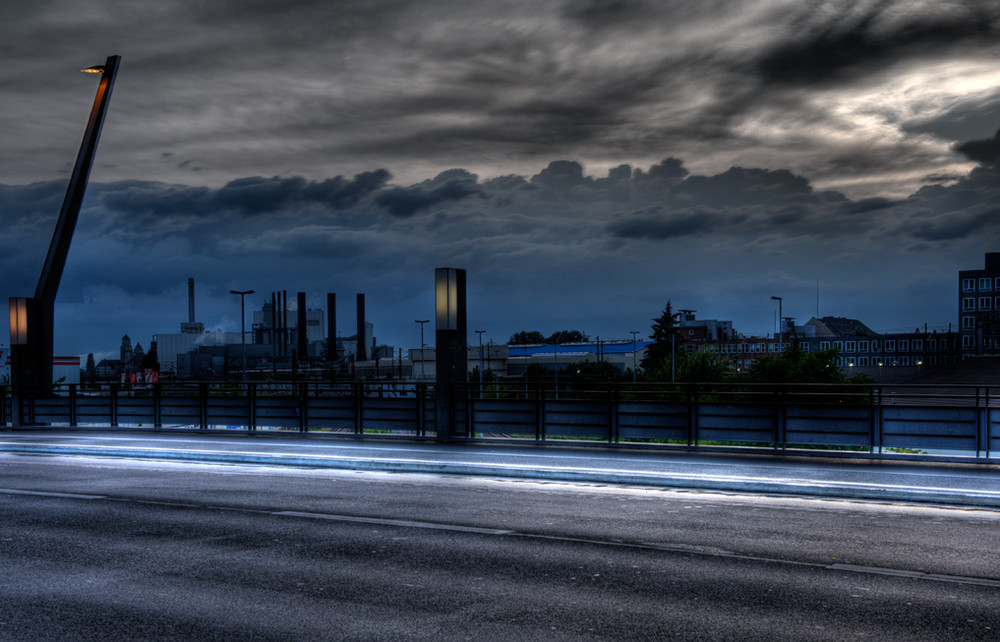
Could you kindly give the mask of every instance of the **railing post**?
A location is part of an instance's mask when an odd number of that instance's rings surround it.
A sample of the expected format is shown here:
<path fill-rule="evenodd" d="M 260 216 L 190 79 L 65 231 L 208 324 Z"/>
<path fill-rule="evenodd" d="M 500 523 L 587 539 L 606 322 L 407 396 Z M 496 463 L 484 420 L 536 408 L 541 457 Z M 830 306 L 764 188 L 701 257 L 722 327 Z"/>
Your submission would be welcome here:
<path fill-rule="evenodd" d="M 69 413 L 68 422 L 71 427 L 76 427 L 77 422 L 76 415 L 77 388 L 77 384 L 69 384 L 68 397 L 68 415 Z"/>
<path fill-rule="evenodd" d="M 545 400 L 541 384 L 535 384 L 535 406 L 536 422 L 535 438 L 536 442 L 543 442 L 545 438 Z"/>
<path fill-rule="evenodd" d="M 467 439 L 473 437 L 475 433 L 474 428 L 474 407 L 473 407 L 475 396 L 472 386 L 467 385 L 466 387 L 465 422 L 465 436 Z"/>
<path fill-rule="evenodd" d="M 363 388 L 360 382 L 356 380 L 352 383 L 354 406 L 354 431 L 356 435 L 362 434 L 363 428 L 363 398 Z"/>
<path fill-rule="evenodd" d="M 158 381 L 153 384 L 153 408 L 154 428 L 158 429 L 162 427 L 162 384 Z"/>
<path fill-rule="evenodd" d="M 109 389 L 109 423 L 111 427 L 118 427 L 118 399 L 119 383 L 111 383 Z"/>
<path fill-rule="evenodd" d="M 257 420 L 256 413 L 257 385 L 255 382 L 247 383 L 247 387 L 245 391 L 247 398 L 247 410 L 248 432 L 255 432 Z"/>
<path fill-rule="evenodd" d="M 988 460 L 990 456 L 991 441 L 992 437 L 991 432 L 991 420 L 990 397 L 990 389 L 988 386 L 985 391 L 985 456 Z"/>
<path fill-rule="evenodd" d="M 616 383 L 611 384 L 609 407 L 609 443 L 615 444 L 619 443 L 619 418 L 620 388 Z"/>
<path fill-rule="evenodd" d="M 199 396 L 199 404 L 200 426 L 200 430 L 207 430 L 208 422 L 208 382 L 201 382 L 198 384 Z"/>
<path fill-rule="evenodd" d="M 882 439 L 883 407 L 883 388 L 878 384 L 876 397 L 877 401 L 876 418 L 873 435 L 873 448 L 877 448 L 877 454 L 882 455 Z"/>
<path fill-rule="evenodd" d="M 299 431 L 303 433 L 307 432 L 308 422 L 307 414 L 308 402 L 308 382 L 299 383 L 298 405 L 300 423 L 299 427 Z"/>
<path fill-rule="evenodd" d="M 417 436 L 425 436 L 425 417 L 426 395 L 426 383 L 421 381 L 416 384 L 417 418 Z"/>
<path fill-rule="evenodd" d="M 875 430 L 877 409 L 875 403 L 875 387 L 870 384 L 869 389 L 869 454 L 873 454 L 875 445 Z"/>
<path fill-rule="evenodd" d="M 779 383 L 779 391 L 774 411 L 775 413 L 775 440 L 774 449 L 778 451 L 779 443 L 782 451 L 785 451 L 785 423 L 787 415 L 787 391 L 785 385 Z"/>
<path fill-rule="evenodd" d="M 697 448 L 699 440 L 699 418 L 700 412 L 697 385 L 693 384 L 680 384 L 687 389 L 688 411 L 688 448 L 692 447 Z"/>

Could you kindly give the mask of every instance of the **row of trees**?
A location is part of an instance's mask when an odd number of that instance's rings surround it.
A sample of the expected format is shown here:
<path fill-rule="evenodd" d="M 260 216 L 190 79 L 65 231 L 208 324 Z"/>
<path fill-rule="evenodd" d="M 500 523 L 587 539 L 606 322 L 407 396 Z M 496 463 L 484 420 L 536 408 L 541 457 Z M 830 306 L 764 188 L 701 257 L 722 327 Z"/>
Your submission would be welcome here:
<path fill-rule="evenodd" d="M 516 333 L 511 336 L 508 342 L 509 345 L 566 344 L 577 343 L 584 343 L 590 340 L 588 335 L 578 330 L 563 330 L 558 331 L 547 337 L 540 332 L 536 331 L 521 331 Z"/>
<path fill-rule="evenodd" d="M 678 313 L 673 312 L 672 303 L 668 300 L 662 312 L 652 320 L 650 339 L 652 343 L 646 347 L 641 364 L 641 380 L 653 382 L 669 381 L 711 383 L 747 382 L 752 383 L 872 383 L 873 379 L 860 373 L 849 379 L 838 366 L 839 353 L 833 349 L 809 353 L 793 343 L 781 353 L 757 358 L 747 371 L 740 373 L 733 371 L 731 358 L 706 349 L 688 353 L 679 332 Z M 568 365 L 562 370 L 561 377 L 599 378 L 608 381 L 633 379 L 631 371 L 623 372 L 606 362 L 582 362 Z M 510 336 L 510 345 L 569 343 L 589 341 L 587 334 L 577 330 L 564 330 L 547 337 L 536 331 L 522 331 Z M 534 373 L 529 369 L 529 377 L 545 377 L 545 369 L 534 365 Z"/>
<path fill-rule="evenodd" d="M 774 383 L 872 383 L 872 379 L 862 373 L 849 378 L 838 367 L 839 352 L 834 349 L 808 352 L 793 343 L 781 353 L 757 358 L 745 373 L 733 372 L 731 358 L 705 349 L 688 354 L 679 336 L 678 313 L 673 312 L 669 300 L 662 313 L 653 320 L 651 339 L 653 343 L 647 347 L 642 363 L 644 380 L 723 383 L 727 382 Z"/>

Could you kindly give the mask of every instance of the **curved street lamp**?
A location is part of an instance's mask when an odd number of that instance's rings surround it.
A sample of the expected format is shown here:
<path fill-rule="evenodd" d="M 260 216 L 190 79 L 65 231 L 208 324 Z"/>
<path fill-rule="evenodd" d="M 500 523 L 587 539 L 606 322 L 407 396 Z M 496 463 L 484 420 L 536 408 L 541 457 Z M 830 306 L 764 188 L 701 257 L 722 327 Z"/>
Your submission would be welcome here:
<path fill-rule="evenodd" d="M 12 380 L 16 390 L 23 392 L 30 390 L 43 391 L 52 383 L 52 370 L 54 334 L 54 303 L 77 221 L 121 58 L 116 55 L 108 57 L 105 65 L 90 67 L 82 71 L 99 74 L 101 78 L 83 139 L 33 299 L 20 298 L 11 300 L 19 309 L 24 308 L 27 314 L 24 336 L 17 337 L 22 341 L 12 346 Z"/>

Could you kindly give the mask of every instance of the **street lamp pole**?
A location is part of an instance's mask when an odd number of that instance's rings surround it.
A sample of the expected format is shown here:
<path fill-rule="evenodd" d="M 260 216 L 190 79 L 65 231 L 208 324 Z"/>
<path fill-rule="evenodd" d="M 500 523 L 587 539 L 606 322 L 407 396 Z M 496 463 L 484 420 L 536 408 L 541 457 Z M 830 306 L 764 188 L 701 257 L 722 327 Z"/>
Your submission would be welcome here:
<path fill-rule="evenodd" d="M 420 344 L 421 376 L 421 381 L 425 380 L 425 359 L 424 326 L 430 320 L 415 320 L 415 323 L 419 324 L 420 328 L 420 335 L 421 339 Z"/>
<path fill-rule="evenodd" d="M 775 296 L 769 297 L 773 300 L 777 300 L 779 304 L 778 332 L 779 344 L 779 357 L 783 352 L 783 326 L 782 305 L 783 297 Z"/>
<path fill-rule="evenodd" d="M 54 349 L 54 304 L 77 222 L 121 58 L 115 55 L 107 58 L 104 65 L 90 67 L 81 71 L 100 75 L 100 80 L 82 143 L 76 160 L 34 295 L 30 298 L 12 298 L 9 303 L 12 317 L 24 311 L 24 333 L 16 342 L 13 333 L 11 342 L 12 380 L 16 393 L 21 394 L 27 390 L 42 391 L 52 384 L 52 365 Z M 21 417 L 15 417 L 15 426 L 19 423 Z"/>
<path fill-rule="evenodd" d="M 242 381 L 245 386 L 247 382 L 247 358 L 246 351 L 245 328 L 245 296 L 249 294 L 255 294 L 254 290 L 239 291 L 237 290 L 231 290 L 230 293 L 239 295 L 241 300 L 241 333 L 242 355 Z"/>
<path fill-rule="evenodd" d="M 636 371 L 637 367 L 636 362 L 636 337 L 639 331 L 629 331 L 632 336 L 633 350 L 633 383 L 637 382 L 636 381 Z"/>
<path fill-rule="evenodd" d="M 482 398 L 484 389 L 483 384 L 484 371 L 483 352 L 482 336 L 485 330 L 477 330 L 474 332 L 478 335 L 479 343 L 479 362 L 480 360 L 479 376 L 480 398 Z"/>

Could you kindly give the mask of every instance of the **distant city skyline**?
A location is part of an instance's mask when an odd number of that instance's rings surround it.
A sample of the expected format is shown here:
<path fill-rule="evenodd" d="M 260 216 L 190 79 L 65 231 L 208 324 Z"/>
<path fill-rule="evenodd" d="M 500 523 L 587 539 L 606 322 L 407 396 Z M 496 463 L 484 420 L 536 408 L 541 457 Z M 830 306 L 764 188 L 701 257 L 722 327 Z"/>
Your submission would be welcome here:
<path fill-rule="evenodd" d="M 1000 236 L 1000 139 L 993 135 L 1000 126 L 1000 9 L 978 2 L 758 0 L 703 3 L 471 1 L 163 3 L 54 0 L 8 7 L 0 32 L 8 63 L 1 70 L 0 297 L 29 296 L 34 289 L 87 117 L 95 80 L 76 71 L 119 53 L 123 61 L 56 307 L 56 354 L 114 354 L 123 333 L 146 346 L 153 334 L 175 332 L 186 318 L 186 278 L 198 281 L 198 319 L 209 329 L 240 330 L 239 302 L 229 290 L 307 292 L 309 307 L 324 307 L 327 291 L 339 296 L 338 326 L 352 332 L 353 295 L 363 291 L 379 342 L 409 347 L 420 342 L 414 319 L 431 318 L 434 267 L 451 266 L 468 270 L 469 324 L 497 343 L 518 331 L 578 329 L 609 340 L 645 331 L 668 300 L 703 317 L 730 320 L 746 335 L 774 332 L 777 295 L 799 324 L 817 313 L 827 315 L 857 318 L 878 331 L 947 326 L 958 322 L 955 288 L 958 270 L 977 268 Z"/>

